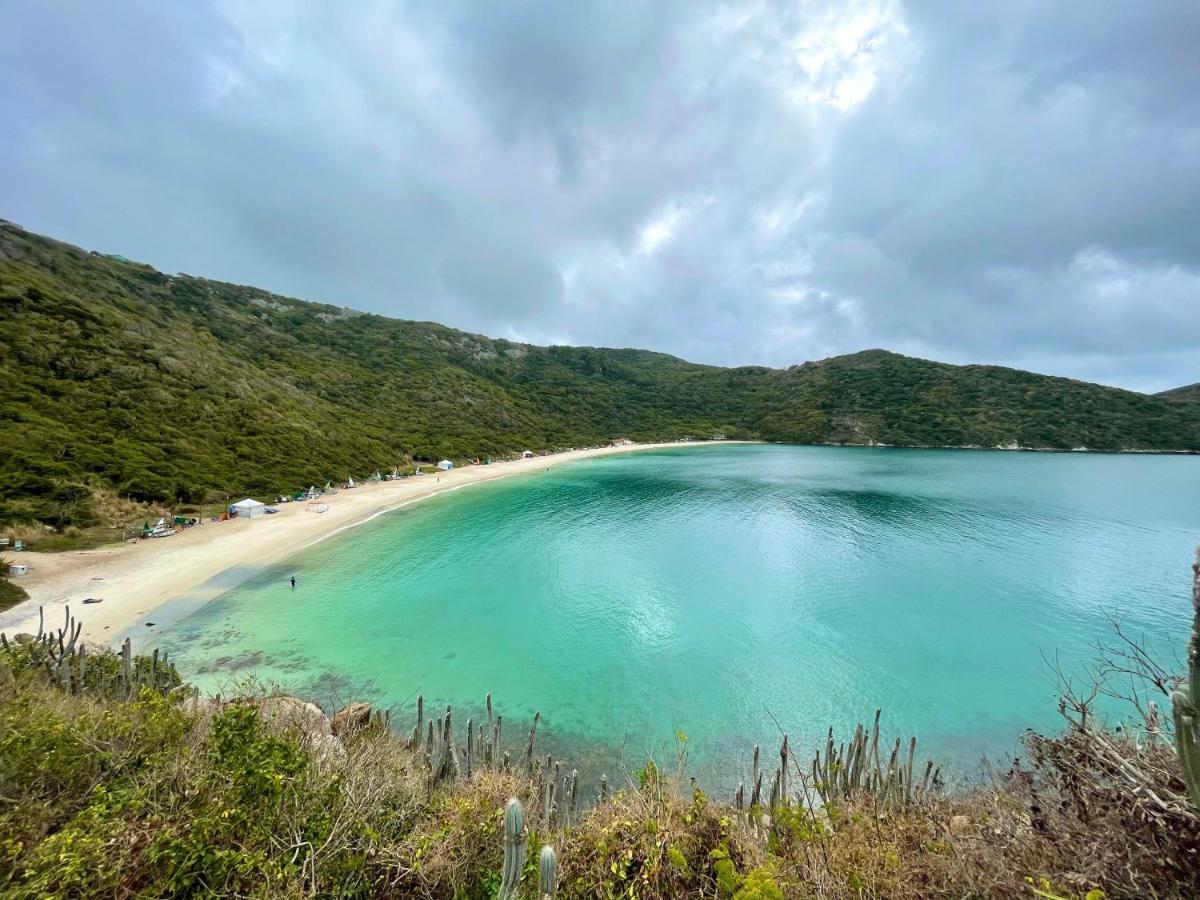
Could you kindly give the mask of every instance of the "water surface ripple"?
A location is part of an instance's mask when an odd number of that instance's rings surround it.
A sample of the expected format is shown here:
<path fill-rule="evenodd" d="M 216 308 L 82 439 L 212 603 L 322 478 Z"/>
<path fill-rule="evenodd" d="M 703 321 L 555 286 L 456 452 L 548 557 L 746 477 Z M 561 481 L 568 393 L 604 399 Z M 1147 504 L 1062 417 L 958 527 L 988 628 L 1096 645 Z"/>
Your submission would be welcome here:
<path fill-rule="evenodd" d="M 360 694 L 382 704 L 408 704 L 419 689 L 434 704 L 452 704 L 465 720 L 490 689 L 515 741 L 535 709 L 542 712 L 551 743 L 576 761 L 609 770 L 671 755 L 675 731 L 687 732 L 695 765 L 724 784 L 739 777 L 753 743 L 775 744 L 778 720 L 798 746 L 814 746 L 830 723 L 845 730 L 880 706 L 892 733 L 917 734 L 927 749 L 960 762 L 1008 750 L 1022 729 L 1056 727 L 1055 690 L 1042 654 L 1056 654 L 1070 668 L 1087 658 L 1114 612 L 1165 655 L 1180 655 L 1188 622 L 1188 569 L 1200 531 L 1200 458 L 755 446 L 714 446 L 604 458 L 471 488 L 389 514 L 257 576 L 178 622 L 160 640 L 201 683 L 213 688 L 248 669 L 332 704 Z"/>

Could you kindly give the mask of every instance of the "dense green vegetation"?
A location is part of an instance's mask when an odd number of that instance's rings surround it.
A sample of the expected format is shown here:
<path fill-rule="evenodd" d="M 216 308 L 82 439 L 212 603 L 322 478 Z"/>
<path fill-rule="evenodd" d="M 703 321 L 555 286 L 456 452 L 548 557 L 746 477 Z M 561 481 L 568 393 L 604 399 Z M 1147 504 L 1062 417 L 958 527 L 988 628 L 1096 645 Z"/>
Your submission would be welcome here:
<path fill-rule="evenodd" d="M 1177 401 L 1200 402 L 1200 383 L 1197 383 L 1172 389 L 1158 393 L 1155 396 Z"/>
<path fill-rule="evenodd" d="M 13 583 L 8 577 L 0 576 L 0 611 L 4 610 L 16 605 L 29 597 L 26 591 L 18 585 Z"/>
<path fill-rule="evenodd" d="M 12 581 L 10 575 L 10 560 L 0 556 L 0 611 L 7 609 L 27 599 L 28 595 L 24 589 Z"/>
<path fill-rule="evenodd" d="M 779 370 L 703 366 L 647 351 L 530 346 L 463 333 L 440 325 L 390 319 L 184 275 L 169 276 L 144 265 L 92 254 L 0 222 L 0 416 L 0 522 L 39 521 L 60 529 L 98 524 L 97 490 L 152 503 L 195 503 L 237 493 L 267 495 L 417 459 L 462 458 L 601 443 L 621 435 L 640 440 L 723 434 L 777 441 L 996 446 L 1002 444 L 1056 448 L 1200 450 L 1200 409 L 1166 399 L 998 367 L 944 365 L 875 350 Z"/>

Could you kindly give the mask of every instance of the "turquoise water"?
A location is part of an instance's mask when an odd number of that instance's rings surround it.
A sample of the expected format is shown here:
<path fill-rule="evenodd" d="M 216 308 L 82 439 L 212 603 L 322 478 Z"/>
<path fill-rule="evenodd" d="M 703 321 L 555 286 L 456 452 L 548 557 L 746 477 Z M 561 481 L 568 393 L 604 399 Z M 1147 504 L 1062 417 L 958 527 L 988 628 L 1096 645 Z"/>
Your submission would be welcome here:
<path fill-rule="evenodd" d="M 831 724 L 844 732 L 882 706 L 886 731 L 919 737 L 925 751 L 964 764 L 1011 749 L 1023 728 L 1057 728 L 1056 688 L 1044 659 L 1055 655 L 1070 670 L 1089 658 L 1114 613 L 1166 657 L 1181 655 L 1188 623 L 1190 562 L 1200 535 L 1200 458 L 730 445 L 641 453 L 591 460 L 459 491 L 388 514 L 262 572 L 175 624 L 160 640 L 196 680 L 213 689 L 251 671 L 332 705 L 357 696 L 400 707 L 399 720 L 407 725 L 417 690 L 435 705 L 452 704 L 461 724 L 490 689 L 515 750 L 534 710 L 541 710 L 550 746 L 580 766 L 609 772 L 674 757 L 675 731 L 686 732 L 694 768 L 723 785 L 740 778 L 753 743 L 776 746 L 781 726 L 798 748 L 815 746 Z"/>

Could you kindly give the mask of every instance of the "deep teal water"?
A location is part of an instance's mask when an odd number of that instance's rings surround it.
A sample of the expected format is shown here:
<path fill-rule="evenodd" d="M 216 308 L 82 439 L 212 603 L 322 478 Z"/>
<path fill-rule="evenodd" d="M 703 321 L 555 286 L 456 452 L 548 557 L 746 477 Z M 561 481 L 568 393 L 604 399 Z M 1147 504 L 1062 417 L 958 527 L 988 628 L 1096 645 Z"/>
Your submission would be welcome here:
<path fill-rule="evenodd" d="M 1189 566 L 1200 535 L 1200 458 L 729 445 L 596 459 L 453 493 L 381 517 L 254 577 L 173 625 L 160 639 L 187 672 L 212 689 L 252 671 L 333 705 L 354 696 L 403 707 L 398 720 L 407 725 L 417 690 L 435 705 L 453 704 L 461 724 L 491 690 L 515 749 L 535 709 L 541 711 L 550 745 L 582 768 L 613 772 L 647 758 L 674 759 L 674 732 L 686 732 L 694 768 L 722 785 L 741 777 L 754 742 L 776 747 L 781 725 L 799 749 L 817 745 L 830 724 L 845 732 L 882 706 L 886 731 L 919 737 L 924 750 L 966 766 L 1011 749 L 1024 728 L 1057 728 L 1056 689 L 1046 657 L 1075 671 L 1109 632 L 1111 613 L 1167 658 L 1181 656 L 1189 616 Z"/>

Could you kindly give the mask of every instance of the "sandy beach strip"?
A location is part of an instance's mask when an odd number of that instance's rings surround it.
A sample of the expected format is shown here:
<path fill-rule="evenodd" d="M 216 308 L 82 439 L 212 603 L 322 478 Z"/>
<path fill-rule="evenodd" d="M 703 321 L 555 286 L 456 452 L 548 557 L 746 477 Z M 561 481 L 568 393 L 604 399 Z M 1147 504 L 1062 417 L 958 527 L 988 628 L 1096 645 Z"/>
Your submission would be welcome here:
<path fill-rule="evenodd" d="M 201 524 L 168 537 L 91 550 L 21 554 L 21 561 L 31 568 L 18 582 L 29 594 L 30 599 L 0 614 L 0 630 L 10 635 L 37 631 L 39 606 L 44 607 L 47 626 L 61 626 L 66 604 L 84 626 L 83 638 L 97 642 L 113 642 L 136 622 L 173 599 L 194 592 L 223 572 L 238 566 L 263 566 L 276 563 L 338 533 L 410 503 L 468 486 L 519 474 L 534 475 L 564 463 L 632 451 L 711 446 L 708 442 L 636 444 L 564 452 L 522 460 L 458 468 L 450 472 L 392 481 L 369 483 L 320 499 L 329 506 L 325 513 L 309 511 L 305 502 L 282 504 L 278 514 L 253 519 Z M 102 603 L 83 605 L 85 598 L 102 598 Z"/>

